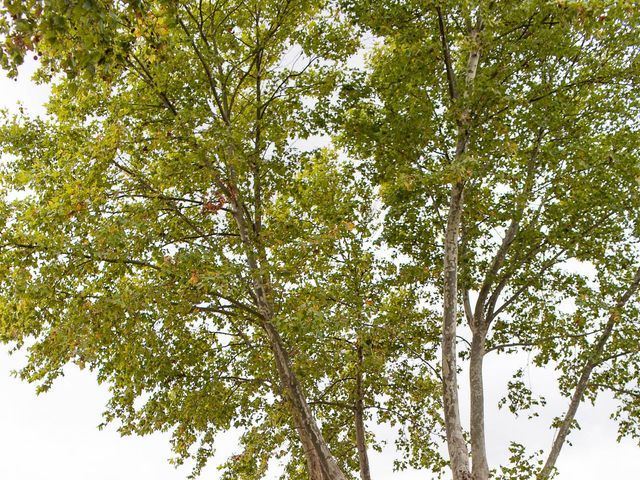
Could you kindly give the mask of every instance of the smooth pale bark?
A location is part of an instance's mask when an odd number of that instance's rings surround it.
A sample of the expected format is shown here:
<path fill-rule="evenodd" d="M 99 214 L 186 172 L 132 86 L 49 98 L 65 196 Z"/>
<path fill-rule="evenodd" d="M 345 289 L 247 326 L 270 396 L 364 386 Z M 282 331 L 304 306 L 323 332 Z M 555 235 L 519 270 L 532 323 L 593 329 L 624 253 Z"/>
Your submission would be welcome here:
<path fill-rule="evenodd" d="M 474 480 L 485 480 L 489 478 L 489 470 L 486 451 L 485 440 L 484 401 L 483 368 L 483 361 L 485 353 L 486 329 L 482 328 L 481 330 L 474 332 L 471 344 L 469 377 L 470 381 L 470 424 L 472 467 L 472 475 Z"/>
<path fill-rule="evenodd" d="M 606 345 L 618 320 L 621 310 L 640 287 L 640 267 L 636 272 L 631 284 L 627 290 L 621 295 L 611 313 L 603 331 L 598 340 L 591 354 L 590 358 L 583 367 L 570 402 L 569 407 L 561 423 L 549 454 L 543 468 L 538 476 L 538 480 L 545 480 L 549 478 L 553 471 L 559 455 L 569 433 L 580 403 L 581 403 L 588 385 L 591 374 L 600 361 Z"/>
<path fill-rule="evenodd" d="M 358 360 L 356 376 L 356 392 L 355 415 L 355 422 L 356 444 L 357 448 L 361 480 L 371 480 L 370 468 L 367 450 L 366 433 L 364 422 L 364 414 L 363 391 L 362 385 L 363 377 L 362 367 L 363 363 L 363 356 L 362 347 L 359 344 L 357 350 Z"/>
<path fill-rule="evenodd" d="M 450 464 L 453 475 L 453 480 L 466 480 L 471 479 L 469 467 L 469 454 L 463 432 L 460 419 L 457 374 L 456 332 L 457 326 L 457 274 L 458 252 L 458 231 L 460 226 L 462 211 L 464 183 L 458 182 L 452 186 L 450 200 L 449 212 L 445 237 L 444 262 L 444 307 L 442 337 L 442 366 L 443 400 L 445 427 Z"/>
<path fill-rule="evenodd" d="M 484 394 L 483 367 L 487 335 L 491 321 L 485 314 L 485 308 L 487 304 L 487 299 L 496 274 L 503 265 L 508 249 L 513 241 L 517 232 L 519 224 L 519 218 L 513 220 L 506 232 L 504 240 L 494 258 L 479 293 L 474 312 L 470 313 L 470 306 L 466 307 L 468 312 L 467 316 L 470 320 L 472 335 L 469 363 L 470 409 L 470 429 L 471 441 L 472 473 L 474 480 L 487 480 L 489 476 L 489 468 L 486 450 Z"/>
<path fill-rule="evenodd" d="M 486 315 L 487 300 L 497 273 L 503 265 L 509 248 L 513 242 L 518 231 L 521 214 L 521 210 L 511 223 L 486 275 L 479 292 L 473 314 L 469 305 L 465 306 L 472 331 L 469 371 L 470 393 L 470 424 L 472 467 L 473 480 L 487 480 L 489 476 L 489 468 L 486 450 L 483 368 L 487 334 L 493 317 Z M 532 183 L 527 180 L 524 194 L 528 194 Z M 492 303 L 489 302 L 489 313 L 492 313 Z M 468 304 L 468 294 L 465 294 L 465 300 Z"/>
<path fill-rule="evenodd" d="M 444 268 L 442 350 L 442 372 L 444 419 L 450 465 L 454 480 L 468 480 L 472 478 L 469 466 L 470 461 L 468 448 L 464 436 L 460 418 L 457 373 L 457 357 L 456 346 L 458 287 L 457 283 L 458 265 L 458 242 L 464 202 L 464 180 L 459 180 L 452 184 L 444 243 Z M 437 8 L 439 27 L 451 101 L 455 104 L 459 98 L 455 76 L 451 60 L 444 17 L 441 10 Z M 482 24 L 478 21 L 477 27 L 469 33 L 474 46 L 468 58 L 465 82 L 465 93 L 471 89 L 476 75 L 480 52 L 478 42 L 478 35 Z M 469 127 L 470 111 L 464 110 L 458 120 L 458 135 L 454 162 L 461 161 L 467 149 L 469 137 Z"/>

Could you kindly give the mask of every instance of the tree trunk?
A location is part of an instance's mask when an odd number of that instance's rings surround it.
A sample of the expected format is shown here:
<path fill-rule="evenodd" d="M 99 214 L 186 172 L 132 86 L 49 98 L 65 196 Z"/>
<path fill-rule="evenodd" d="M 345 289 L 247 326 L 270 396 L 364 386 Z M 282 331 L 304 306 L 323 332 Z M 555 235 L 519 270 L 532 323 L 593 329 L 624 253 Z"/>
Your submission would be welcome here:
<path fill-rule="evenodd" d="M 450 464 L 454 480 L 468 480 L 472 478 L 469 467 L 469 453 L 464 437 L 460 419 L 457 374 L 457 359 L 456 344 L 458 291 L 457 280 L 458 258 L 458 242 L 463 208 L 464 180 L 460 179 L 451 186 L 450 201 L 444 243 L 444 272 L 442 350 L 442 373 L 444 420 Z M 436 8 L 450 95 L 453 104 L 455 105 L 460 97 L 453 65 L 450 54 L 444 15 L 439 7 Z M 479 32 L 482 27 L 482 22 L 479 18 L 476 25 L 468 34 L 474 46 L 469 54 L 466 72 L 464 97 L 472 89 L 476 75 L 480 56 L 480 49 L 478 41 Z M 466 108 L 459 116 L 456 148 L 454 162 L 460 162 L 466 153 L 470 134 L 470 111 Z"/>
<path fill-rule="evenodd" d="M 364 411 L 362 383 L 363 377 L 362 367 L 363 361 L 363 356 L 362 347 L 358 345 L 357 350 L 358 360 L 356 376 L 356 391 L 355 414 L 355 425 L 356 441 L 359 463 L 361 480 L 371 480 L 369 461 L 367 451 L 366 434 L 364 422 Z"/>
<path fill-rule="evenodd" d="M 443 397 L 445 427 L 449 457 L 454 480 L 467 480 L 471 479 L 469 467 L 469 455 L 460 420 L 458 391 L 457 372 L 456 334 L 457 324 L 457 272 L 458 250 L 458 233 L 460 225 L 462 212 L 464 186 L 462 182 L 457 182 L 452 186 L 444 249 L 444 306 L 442 340 L 442 359 Z"/>
<path fill-rule="evenodd" d="M 303 393 L 299 382 L 295 374 L 292 370 L 289 356 L 283 345 L 281 337 L 273 325 L 269 322 L 264 322 L 264 327 L 271 345 L 282 388 L 291 407 L 295 426 L 303 446 L 309 471 L 310 480 L 346 480 L 346 476 L 342 472 L 333 456 L 330 452 L 315 419 L 310 410 Z"/>
<path fill-rule="evenodd" d="M 486 329 L 482 327 L 473 332 L 470 354 L 470 369 L 469 373 L 470 387 L 470 423 L 471 445 L 472 470 L 473 480 L 487 480 L 489 477 L 489 470 L 486 452 L 485 440 L 484 403 L 483 370 L 483 362 L 485 351 Z"/>

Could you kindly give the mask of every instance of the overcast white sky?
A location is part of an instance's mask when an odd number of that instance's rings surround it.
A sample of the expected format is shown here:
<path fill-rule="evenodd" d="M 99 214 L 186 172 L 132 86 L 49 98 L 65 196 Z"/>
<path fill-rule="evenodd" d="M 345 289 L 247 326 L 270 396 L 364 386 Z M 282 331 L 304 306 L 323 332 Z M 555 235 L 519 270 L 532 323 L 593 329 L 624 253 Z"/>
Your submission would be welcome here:
<path fill-rule="evenodd" d="M 144 437 L 120 437 L 113 426 L 98 432 L 102 409 L 108 398 L 108 386 L 99 386 L 90 372 L 71 367 L 67 368 L 65 377 L 58 381 L 50 392 L 36 397 L 33 387 L 11 376 L 11 371 L 20 367 L 24 361 L 20 353 L 9 357 L 7 346 L 0 346 L 0 480 L 73 480 L 132 479 L 176 480 L 186 478 L 190 470 L 186 467 L 176 469 L 166 461 L 170 456 L 168 435 L 160 434 Z M 539 370 L 530 365 L 526 355 L 516 357 L 505 365 L 504 358 L 489 355 L 486 360 L 488 453 L 491 466 L 506 460 L 509 440 L 517 441 L 535 449 L 549 449 L 554 433 L 548 427 L 550 419 L 564 411 L 567 401 L 554 394 L 553 373 Z M 616 444 L 616 427 L 608 418 L 614 404 L 609 399 L 602 399 L 595 407 L 581 405 L 577 418 L 583 429 L 570 435 L 574 447 L 566 446 L 559 459 L 560 480 L 600 480 L 604 478 L 636 478 L 628 472 L 640 472 L 640 448 L 628 439 Z M 539 420 L 515 419 L 509 414 L 494 407 L 504 393 L 504 386 L 510 374 L 520 367 L 525 368 L 527 380 L 534 393 L 546 394 L 548 404 Z M 46 88 L 32 84 L 29 80 L 32 66 L 24 67 L 17 82 L 0 75 L 0 107 L 16 111 L 18 100 L 23 103 L 27 111 L 36 114 L 42 113 L 48 92 Z M 423 472 L 392 473 L 393 450 L 389 449 L 381 454 L 372 453 L 372 474 L 375 480 L 429 480 L 430 475 Z M 201 477 L 207 480 L 219 478 L 216 465 L 236 448 L 234 435 L 230 434 L 221 439 L 217 454 Z M 379 432 L 391 436 L 391 432 L 383 428 Z"/>

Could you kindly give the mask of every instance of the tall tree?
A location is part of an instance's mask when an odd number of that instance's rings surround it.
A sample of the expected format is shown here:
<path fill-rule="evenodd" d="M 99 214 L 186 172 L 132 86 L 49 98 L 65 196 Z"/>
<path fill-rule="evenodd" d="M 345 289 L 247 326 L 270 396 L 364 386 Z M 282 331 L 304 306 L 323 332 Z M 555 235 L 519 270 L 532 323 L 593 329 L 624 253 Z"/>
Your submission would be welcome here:
<path fill-rule="evenodd" d="M 524 346 L 541 353 L 535 360 L 540 366 L 558 360 L 565 344 L 551 339 L 574 334 L 567 323 L 559 321 L 562 300 L 572 296 L 585 281 L 582 275 L 568 273 L 561 266 L 572 258 L 599 264 L 601 257 L 629 248 L 635 242 L 633 214 L 638 202 L 638 168 L 637 93 L 638 64 L 637 12 L 629 2 L 403 2 L 376 1 L 349 5 L 357 22 L 381 39 L 370 59 L 366 81 L 357 78 L 344 88 L 342 142 L 357 156 L 373 160 L 371 173 L 388 208 L 385 240 L 410 258 L 409 263 L 425 267 L 415 271 L 425 285 L 439 284 L 442 316 L 442 372 L 443 408 L 450 464 L 454 479 L 487 479 L 490 473 L 485 441 L 483 359 L 489 349 L 502 350 Z M 562 391 L 569 394 L 571 382 L 577 382 L 571 405 L 541 477 L 548 477 L 591 372 L 610 336 L 613 321 L 597 326 L 601 315 L 596 315 L 593 324 L 601 335 L 594 351 L 583 339 L 594 333 L 580 329 L 582 366 L 563 378 Z M 471 340 L 462 354 L 469 364 L 470 410 L 469 445 L 461 422 L 458 384 L 460 311 L 464 315 Z M 633 275 L 610 306 L 618 310 L 637 297 Z M 630 377 L 622 373 L 611 382 L 623 391 Z M 527 397 L 522 390 L 514 398 Z"/>
<path fill-rule="evenodd" d="M 143 2 L 5 1 L 2 13 L 2 64 L 13 71 L 28 53 L 40 58 L 39 79 L 54 84 L 46 118 L 9 120 L 2 132 L 3 150 L 15 157 L 3 167 L 3 189 L 14 197 L 2 205 L 2 340 L 30 344 L 30 358 L 22 375 L 47 389 L 68 361 L 88 365 L 113 386 L 106 417 L 123 420 L 122 432 L 146 432 L 174 427 L 173 446 L 180 459 L 190 455 L 192 445 L 199 445 L 197 471 L 208 456 L 217 431 L 250 426 L 267 412 L 284 409 L 302 447 L 310 478 L 321 480 L 345 478 L 308 403 L 294 340 L 322 329 L 299 294 L 318 275 L 327 274 L 340 239 L 358 222 L 354 192 L 326 153 L 302 154 L 292 144 L 305 131 L 299 121 L 308 99 L 332 85 L 338 63 L 352 48 L 326 3 L 300 1 Z M 311 182 L 314 195 L 300 193 Z"/>

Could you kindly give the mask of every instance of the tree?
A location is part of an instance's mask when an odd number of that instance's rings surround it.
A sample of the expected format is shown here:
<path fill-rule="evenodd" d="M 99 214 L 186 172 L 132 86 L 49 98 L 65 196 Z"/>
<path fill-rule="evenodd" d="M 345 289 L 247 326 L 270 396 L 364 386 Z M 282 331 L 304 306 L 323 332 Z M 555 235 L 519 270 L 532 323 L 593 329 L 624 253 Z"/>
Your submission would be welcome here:
<path fill-rule="evenodd" d="M 381 39 L 369 61 L 371 73 L 364 81 L 358 75 L 343 91 L 342 142 L 353 154 L 372 161 L 371 173 L 388 208 L 385 241 L 409 257 L 410 271 L 427 287 L 438 281 L 442 314 L 442 376 L 444 417 L 450 463 L 454 479 L 488 479 L 490 472 L 485 443 L 483 359 L 488 351 L 508 351 L 521 346 L 535 352 L 538 366 L 558 361 L 564 373 L 560 389 L 573 398 L 543 470 L 528 465 L 522 478 L 548 478 L 588 384 L 597 391 L 590 377 L 596 365 L 601 366 L 613 331 L 627 341 L 638 333 L 628 324 L 615 322 L 637 291 L 637 230 L 638 172 L 637 87 L 638 69 L 637 13 L 628 2 L 403 2 L 347 2 L 356 21 Z M 463 312 L 471 338 L 462 356 L 469 361 L 470 411 L 470 451 L 460 417 L 458 390 L 459 311 Z M 638 353 L 626 346 L 607 358 L 633 357 L 609 377 L 611 387 L 627 399 L 621 411 L 631 412 L 634 395 L 626 368 L 634 369 Z M 593 297 L 599 301 L 589 320 L 571 324 L 562 311 L 561 300 Z M 586 289 L 587 279 L 560 267 L 573 258 L 596 266 L 601 293 Z M 527 405 L 528 392 L 514 392 L 514 412 Z M 626 282 L 613 287 L 607 278 L 614 270 Z M 579 347 L 577 358 L 565 358 L 568 345 Z M 580 306 L 574 315 L 586 315 Z M 585 339 L 595 336 L 595 346 Z"/>
<path fill-rule="evenodd" d="M 2 132 L 3 150 L 16 156 L 3 168 L 4 191 L 22 190 L 23 196 L 2 204 L 2 339 L 30 345 L 30 360 L 22 375 L 46 390 L 69 360 L 96 370 L 100 381 L 110 381 L 113 394 L 105 418 L 123 420 L 123 433 L 173 429 L 173 446 L 180 460 L 192 454 L 191 446 L 198 446 L 196 472 L 209 455 L 217 431 L 277 420 L 278 428 L 294 426 L 311 479 L 345 479 L 308 404 L 295 340 L 322 332 L 320 322 L 313 322 L 314 306 L 296 294 L 312 288 L 314 276 L 330 273 L 339 242 L 357 222 L 356 191 L 346 172 L 326 152 L 304 153 L 291 148 L 304 129 L 301 123 L 306 101 L 333 84 L 336 64 L 354 46 L 343 41 L 342 26 L 330 16 L 329 4 L 284 0 L 280 2 L 66 2 L 4 2 L 2 65 L 13 70 L 30 51 L 40 59 L 39 80 L 54 83 L 47 119 L 9 119 Z M 268 458 L 263 457 L 253 468 L 264 473 Z M 292 439 L 286 430 L 280 441 Z"/>

